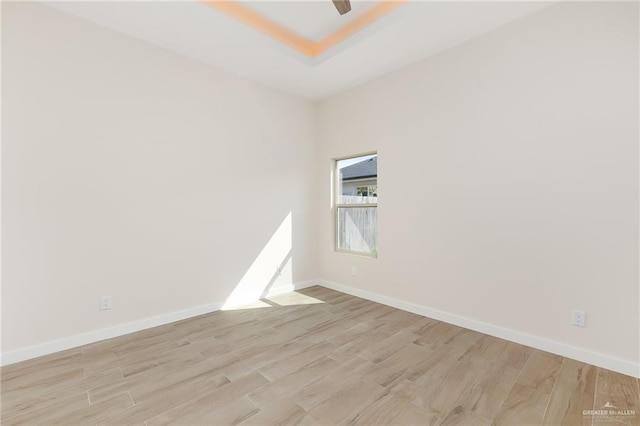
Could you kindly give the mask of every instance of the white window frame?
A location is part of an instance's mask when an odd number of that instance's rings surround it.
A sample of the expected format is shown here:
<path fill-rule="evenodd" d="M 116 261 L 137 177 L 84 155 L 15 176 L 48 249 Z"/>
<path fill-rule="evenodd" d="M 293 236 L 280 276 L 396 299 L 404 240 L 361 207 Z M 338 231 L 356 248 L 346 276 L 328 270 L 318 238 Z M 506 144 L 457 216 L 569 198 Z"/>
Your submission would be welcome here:
<path fill-rule="evenodd" d="M 364 153 L 346 156 L 333 159 L 333 213 L 334 221 L 333 225 L 334 231 L 334 251 L 342 253 L 372 258 L 378 258 L 377 249 L 376 253 L 372 253 L 349 250 L 343 249 L 338 247 L 339 237 L 339 226 L 338 222 L 339 214 L 338 215 L 339 208 L 376 208 L 377 212 L 378 203 L 347 204 L 339 203 L 340 181 L 340 175 L 338 167 L 338 163 L 341 161 L 374 155 L 378 155 L 377 151 L 373 151 Z M 379 186 L 378 177 L 376 177 L 377 186 Z M 377 226 L 376 228 L 376 234 L 378 231 Z"/>

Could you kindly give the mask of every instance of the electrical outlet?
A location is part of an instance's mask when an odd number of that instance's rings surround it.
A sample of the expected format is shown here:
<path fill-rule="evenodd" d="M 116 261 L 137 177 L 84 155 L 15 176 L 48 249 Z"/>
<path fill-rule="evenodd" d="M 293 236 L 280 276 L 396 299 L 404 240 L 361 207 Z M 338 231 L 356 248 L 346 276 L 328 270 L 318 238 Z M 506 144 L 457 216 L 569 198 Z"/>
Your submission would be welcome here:
<path fill-rule="evenodd" d="M 577 326 L 581 327 L 585 327 L 586 319 L 586 312 L 579 310 L 572 310 L 571 315 L 571 324 Z"/>
<path fill-rule="evenodd" d="M 112 297 L 110 296 L 102 296 L 100 300 L 100 310 L 110 310 L 112 307 Z"/>
<path fill-rule="evenodd" d="M 352 266 L 351 273 L 352 276 L 357 276 L 357 268 L 356 266 Z"/>

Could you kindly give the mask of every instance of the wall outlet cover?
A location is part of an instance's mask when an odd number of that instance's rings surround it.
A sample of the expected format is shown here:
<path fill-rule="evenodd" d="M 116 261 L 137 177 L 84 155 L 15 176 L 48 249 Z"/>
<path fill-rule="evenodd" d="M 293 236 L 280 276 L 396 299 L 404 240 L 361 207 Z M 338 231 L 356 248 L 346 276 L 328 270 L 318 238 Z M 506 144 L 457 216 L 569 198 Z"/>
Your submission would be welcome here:
<path fill-rule="evenodd" d="M 100 300 L 100 310 L 110 310 L 112 307 L 112 297 L 110 296 L 102 296 Z"/>

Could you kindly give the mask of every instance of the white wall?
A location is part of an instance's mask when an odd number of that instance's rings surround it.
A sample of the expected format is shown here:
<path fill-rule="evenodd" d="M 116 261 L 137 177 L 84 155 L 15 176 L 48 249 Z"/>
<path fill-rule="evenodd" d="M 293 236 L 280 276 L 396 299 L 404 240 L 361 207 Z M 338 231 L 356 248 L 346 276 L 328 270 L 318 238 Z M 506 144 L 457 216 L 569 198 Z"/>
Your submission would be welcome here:
<path fill-rule="evenodd" d="M 413 304 L 434 312 L 441 312 L 465 323 L 499 331 L 529 342 L 594 359 L 611 358 L 610 367 L 633 368 L 639 360 L 638 191 L 638 3 L 584 2 L 556 5 L 319 104 L 319 179 L 321 191 L 319 230 L 320 277 L 359 293 Z M 333 252 L 330 179 L 331 159 L 374 150 L 379 154 L 379 256 L 377 260 Z M 569 326 L 570 311 L 575 308 L 587 311 L 587 328 Z M 420 195 L 415 194 L 414 178 L 418 172 L 422 178 Z M 358 265 L 358 276 L 351 277 L 351 265 Z"/>
<path fill-rule="evenodd" d="M 73 336 L 206 305 L 210 307 L 224 302 L 244 277 L 251 277 L 256 286 L 267 286 L 282 260 L 285 273 L 275 285 L 317 278 L 315 248 L 309 235 L 314 233 L 316 113 L 315 105 L 31 2 L 2 3 L 2 132 L 3 228 L 2 354 L 34 355 L 25 348 Z M 113 296 L 113 310 L 102 312 L 97 310 L 100 295 Z M 259 260 L 255 261 L 278 228 L 279 234 Z M 286 257 L 292 241 L 291 261 Z"/>

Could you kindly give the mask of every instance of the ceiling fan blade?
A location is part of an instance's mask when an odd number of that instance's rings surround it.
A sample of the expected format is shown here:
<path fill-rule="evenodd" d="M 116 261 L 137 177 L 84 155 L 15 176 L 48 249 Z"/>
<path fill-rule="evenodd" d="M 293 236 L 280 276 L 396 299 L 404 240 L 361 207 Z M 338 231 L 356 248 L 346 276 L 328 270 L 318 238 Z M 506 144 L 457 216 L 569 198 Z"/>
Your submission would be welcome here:
<path fill-rule="evenodd" d="M 340 15 L 343 15 L 351 10 L 351 7 L 350 0 L 332 0 L 334 4 Z"/>

